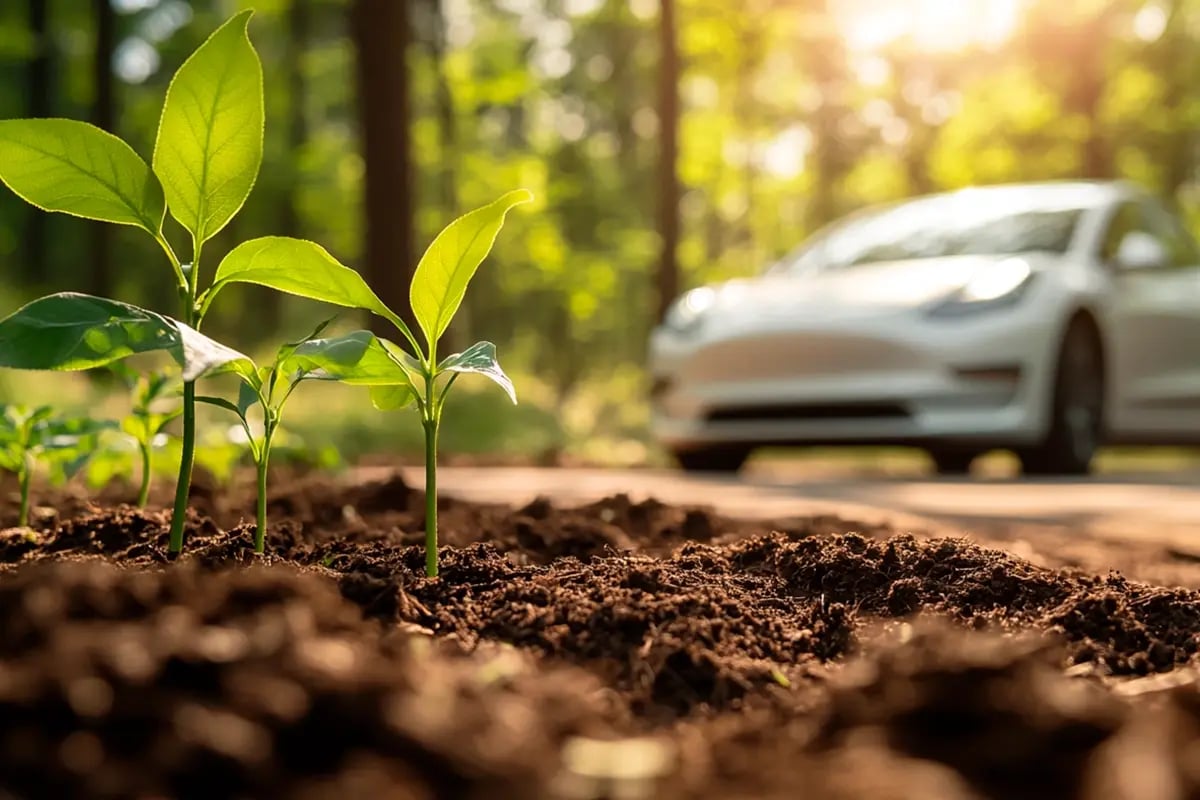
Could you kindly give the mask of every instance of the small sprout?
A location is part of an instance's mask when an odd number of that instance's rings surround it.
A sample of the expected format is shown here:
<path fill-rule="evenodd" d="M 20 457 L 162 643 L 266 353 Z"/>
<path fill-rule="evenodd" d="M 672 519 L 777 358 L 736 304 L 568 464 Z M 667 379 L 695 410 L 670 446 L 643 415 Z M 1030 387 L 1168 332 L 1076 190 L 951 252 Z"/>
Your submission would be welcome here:
<path fill-rule="evenodd" d="M 790 680 L 782 671 L 777 668 L 773 668 L 770 673 L 770 676 L 773 682 L 786 689 L 790 689 L 792 685 Z"/>
<path fill-rule="evenodd" d="M 164 443 L 165 431 L 168 425 L 183 413 L 182 405 L 162 409 L 163 401 L 174 401 L 181 393 L 182 387 L 176 384 L 165 374 L 139 375 L 123 362 L 115 362 L 109 368 L 122 379 L 130 390 L 132 402 L 131 414 L 121 421 L 121 430 L 135 441 L 141 457 L 141 481 L 138 494 L 138 506 L 144 508 L 148 502 L 153 472 L 153 454 L 156 447 Z"/>
<path fill-rule="evenodd" d="M 99 433 L 112 427 L 113 423 L 57 414 L 49 405 L 31 409 L 21 406 L 0 406 L 0 468 L 17 474 L 20 490 L 20 507 L 17 526 L 24 529 L 29 525 L 30 491 L 34 469 L 39 463 L 47 469 L 53 483 L 62 483 L 74 476 L 86 463 L 95 450 Z"/>
<path fill-rule="evenodd" d="M 271 365 L 238 371 L 242 383 L 236 403 L 220 397 L 199 396 L 196 401 L 234 412 L 241 424 L 245 443 L 256 466 L 257 480 L 257 507 L 254 543 L 255 552 L 261 554 L 265 551 L 265 538 L 267 527 L 267 481 L 272 448 L 280 429 L 285 404 L 299 385 L 306 380 L 343 380 L 354 382 L 371 379 L 373 364 L 391 361 L 371 332 L 359 331 L 333 338 L 317 338 L 333 322 L 331 318 L 322 323 L 306 339 L 280 347 Z M 258 427 L 252 423 L 249 415 L 256 408 L 262 418 Z"/>
<path fill-rule="evenodd" d="M 510 209 L 533 199 L 529 191 L 519 190 L 508 193 L 492 203 L 456 219 L 437 236 L 419 262 L 410 287 L 410 304 L 427 344 L 423 350 L 398 316 L 385 308 L 384 316 L 393 321 L 412 347 L 415 357 L 388 341 L 383 343 L 399 370 L 398 380 L 390 385 L 373 386 L 370 393 L 375 407 L 384 411 L 416 405 L 425 434 L 426 552 L 426 575 L 433 578 L 438 575 L 437 445 L 446 399 L 459 374 L 470 373 L 483 375 L 502 387 L 514 404 L 518 401 L 513 384 L 498 363 L 495 344 L 480 341 L 463 351 L 438 360 L 438 344 L 462 302 L 469 282 L 490 251 Z"/>

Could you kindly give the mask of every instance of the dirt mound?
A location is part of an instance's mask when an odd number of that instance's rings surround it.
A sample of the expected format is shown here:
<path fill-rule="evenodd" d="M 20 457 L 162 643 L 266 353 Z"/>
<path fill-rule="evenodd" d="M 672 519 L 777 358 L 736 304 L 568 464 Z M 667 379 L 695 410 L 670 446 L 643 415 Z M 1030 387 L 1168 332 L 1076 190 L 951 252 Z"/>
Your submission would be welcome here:
<path fill-rule="evenodd" d="M 601 717 L 588 700 L 599 689 L 578 673 L 531 672 L 528 662 L 507 654 L 503 660 L 448 655 L 424 637 L 386 636 L 324 581 L 280 568 L 204 573 L 187 568 L 131 572 L 94 562 L 26 566 L 0 582 L 0 786 L 23 795 L 111 797 L 384 797 L 388 798 L 493 797 L 529 798 L 550 777 L 561 742 Z"/>
<path fill-rule="evenodd" d="M 933 626 L 899 644 L 889 643 L 872 649 L 871 656 L 853 664 L 832 692 L 820 735 L 823 746 L 863 733 L 864 729 L 878 733 L 891 749 L 915 758 L 940 762 L 960 773 L 977 791 L 991 798 L 1074 798 L 1082 790 L 1084 773 L 1100 745 L 1113 736 L 1125 720 L 1127 707 L 1097 684 L 1065 677 L 1056 665 L 1061 656 L 1039 638 L 973 634 Z"/>
<path fill-rule="evenodd" d="M 442 576 L 424 578 L 422 496 L 397 477 L 348 489 L 314 475 L 298 475 L 274 497 L 265 557 L 252 554 L 248 495 L 200 486 L 182 559 L 167 558 L 167 513 L 69 500 L 31 531 L 0 531 L 0 793 L 64 796 L 215 796 L 469 798 L 692 800 L 1074 798 L 1089 800 L 1195 797 L 1200 777 L 1200 593 L 1034 563 L 964 539 L 920 539 L 831 517 L 743 523 L 710 512 L 617 496 L 577 508 L 558 508 L 542 499 L 518 508 L 442 501 Z"/>
<path fill-rule="evenodd" d="M 738 567 L 751 572 L 776 574 L 784 583 L 786 595 L 803 598 L 822 597 L 828 602 L 849 605 L 861 615 L 904 617 L 923 610 L 947 615 L 974 628 L 1033 629 L 1068 641 L 1064 666 L 1091 662 L 1102 674 L 1135 675 L 1167 670 L 1192 662 L 1200 648 L 1200 592 L 1156 587 L 1129 581 L 1119 575 L 1093 576 L 1074 571 L 1042 568 L 1002 551 L 984 547 L 964 539 L 918 539 L 903 534 L 877 540 L 853 534 L 791 540 L 777 536 L 758 538 L 733 545 L 729 556 Z"/>

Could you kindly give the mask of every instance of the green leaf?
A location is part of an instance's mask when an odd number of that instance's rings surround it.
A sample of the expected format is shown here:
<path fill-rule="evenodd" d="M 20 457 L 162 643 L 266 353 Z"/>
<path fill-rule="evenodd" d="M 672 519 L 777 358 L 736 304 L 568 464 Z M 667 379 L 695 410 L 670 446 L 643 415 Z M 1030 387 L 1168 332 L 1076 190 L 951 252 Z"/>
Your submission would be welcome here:
<path fill-rule="evenodd" d="M 174 76 L 168 89 L 159 126 L 152 166 L 162 183 L 171 214 L 202 243 L 221 230 L 243 205 L 257 178 L 263 155 L 264 113 L 263 78 L 260 62 L 247 33 L 252 10 L 238 13 L 215 31 L 185 62 Z"/>
<path fill-rule="evenodd" d="M 181 343 L 178 330 L 171 320 L 151 311 L 108 299 L 73 293 L 60 293 L 35 300 L 0 321 L 0 366 L 19 369 L 72 371 L 98 367 L 134 354 L 179 348 Z"/>
<path fill-rule="evenodd" d="M 42 422 L 37 433 L 39 446 L 43 451 L 70 450 L 79 447 L 81 442 L 104 431 L 116 429 L 117 423 L 107 420 L 94 420 L 90 418 L 61 418 Z"/>
<path fill-rule="evenodd" d="M 151 414 L 147 419 L 147 424 L 150 429 L 153 436 L 156 436 L 164 431 L 167 426 L 174 420 L 183 415 L 183 409 L 181 407 L 168 412 Z"/>
<path fill-rule="evenodd" d="M 217 292 L 229 283 L 240 282 L 262 285 L 279 291 L 344 307 L 365 309 L 396 322 L 396 317 L 369 287 L 359 273 L 343 265 L 318 244 L 309 241 L 285 237 L 264 237 L 245 242 L 232 250 L 222 261 L 217 270 L 213 284 L 202 301 L 202 314 L 206 312 Z"/>
<path fill-rule="evenodd" d="M 369 391 L 372 402 L 376 409 L 385 411 L 400 409 L 408 406 L 417 399 L 416 391 L 409 385 L 390 385 L 388 386 L 371 386 Z"/>
<path fill-rule="evenodd" d="M 336 319 L 336 315 L 321 322 L 309 335 L 298 341 L 286 344 L 280 347 L 277 353 L 275 361 L 276 365 L 282 365 L 289 359 L 296 349 L 308 342 L 316 340 L 324 330 L 328 328 Z"/>
<path fill-rule="evenodd" d="M 39 422 L 34 432 L 35 438 L 33 451 L 38 459 L 49 468 L 52 480 L 56 483 L 62 483 L 77 474 L 97 450 L 101 433 L 117 427 L 114 422 L 87 418 L 66 418 L 58 417 Z"/>
<path fill-rule="evenodd" d="M 172 320 L 179 331 L 182 349 L 182 356 L 173 354 L 183 369 L 184 382 L 196 380 L 201 377 L 232 373 L 242 377 L 254 371 L 255 365 L 248 357 L 204 335 L 185 324 Z"/>
<path fill-rule="evenodd" d="M 220 408 L 232 412 L 240 418 L 244 416 L 242 412 L 237 405 L 224 398 L 213 396 L 196 396 L 196 402 Z"/>
<path fill-rule="evenodd" d="M 284 371 L 288 373 L 300 372 L 314 379 L 339 381 L 353 385 L 387 385 L 412 383 L 412 374 L 385 349 L 384 342 L 369 331 L 362 330 L 331 338 L 310 340 L 299 345 L 285 364 Z"/>
<path fill-rule="evenodd" d="M 34 300 L 0 321 L 0 367 L 31 370 L 77 371 L 102 366 L 132 355 L 160 351 L 168 352 L 183 369 L 183 380 L 190 381 L 206 375 L 240 371 L 253 366 L 247 357 L 212 340 L 180 322 L 148 310 L 110 299 L 75 293 L 59 293 Z"/>
<path fill-rule="evenodd" d="M 0 121 L 0 179 L 25 201 L 46 211 L 65 213 L 80 217 L 140 227 L 157 236 L 161 230 L 165 209 L 163 188 L 145 162 L 122 140 L 96 127 L 83 122 L 65 119 L 20 119 Z"/>
<path fill-rule="evenodd" d="M 471 212 L 454 221 L 437 236 L 420 260 L 410 287 L 410 300 L 413 311 L 431 349 L 443 334 L 462 302 L 468 283 L 490 251 L 510 209 L 533 199 L 528 190 L 517 190 L 503 196 L 489 205 Z"/>
<path fill-rule="evenodd" d="M 247 432 L 251 439 L 254 439 L 250 433 L 246 417 L 250 410 L 257 404 L 261 404 L 261 399 L 259 393 L 262 387 L 261 379 L 257 383 L 251 382 L 244 382 L 240 384 L 236 408 L 246 427 Z"/>
<path fill-rule="evenodd" d="M 124 418 L 121 422 L 121 430 L 139 442 L 148 442 L 154 435 L 149 429 L 149 420 L 147 416 L 139 415 L 136 415 Z"/>
<path fill-rule="evenodd" d="M 461 373 L 474 373 L 483 375 L 502 387 L 515 405 L 517 401 L 515 388 L 498 363 L 495 344 L 488 342 L 478 342 L 461 353 L 451 355 L 439 365 L 439 371 L 447 371 Z"/>

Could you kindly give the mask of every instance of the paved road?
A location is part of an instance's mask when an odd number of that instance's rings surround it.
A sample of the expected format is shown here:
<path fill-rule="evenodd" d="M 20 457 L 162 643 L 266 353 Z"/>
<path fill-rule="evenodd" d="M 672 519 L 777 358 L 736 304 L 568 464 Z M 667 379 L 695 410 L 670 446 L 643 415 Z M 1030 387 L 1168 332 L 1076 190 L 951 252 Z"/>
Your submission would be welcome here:
<path fill-rule="evenodd" d="M 670 471 L 461 467 L 441 469 L 439 479 L 443 493 L 486 502 L 522 503 L 542 494 L 564 504 L 583 503 L 623 491 L 636 500 L 652 496 L 669 503 L 711 506 L 731 516 L 774 518 L 812 514 L 834 514 L 868 523 L 888 522 L 900 529 L 1010 537 L 1018 527 L 1024 536 L 1033 529 L 1090 534 L 1106 538 L 1160 543 L 1200 553 L 1200 473 L 1105 475 L 1081 480 L 937 479 L 922 476 L 878 477 L 845 474 L 825 477 L 810 470 L 757 470 L 740 477 L 697 478 Z M 408 470 L 405 477 L 418 487 L 423 481 L 420 470 Z"/>

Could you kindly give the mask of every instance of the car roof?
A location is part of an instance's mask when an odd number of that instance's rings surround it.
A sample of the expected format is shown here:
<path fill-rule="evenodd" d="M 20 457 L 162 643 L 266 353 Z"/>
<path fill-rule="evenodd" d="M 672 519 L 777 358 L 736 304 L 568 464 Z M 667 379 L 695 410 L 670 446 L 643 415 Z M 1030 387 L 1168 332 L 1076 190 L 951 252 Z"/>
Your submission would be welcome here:
<path fill-rule="evenodd" d="M 1092 207 L 1105 205 L 1140 193 L 1137 188 L 1123 181 L 1113 180 L 1057 180 L 1055 181 L 984 184 L 911 198 L 915 201 L 940 199 L 955 200 L 985 195 L 990 199 L 1001 200 L 1014 206 L 1035 205 Z"/>

